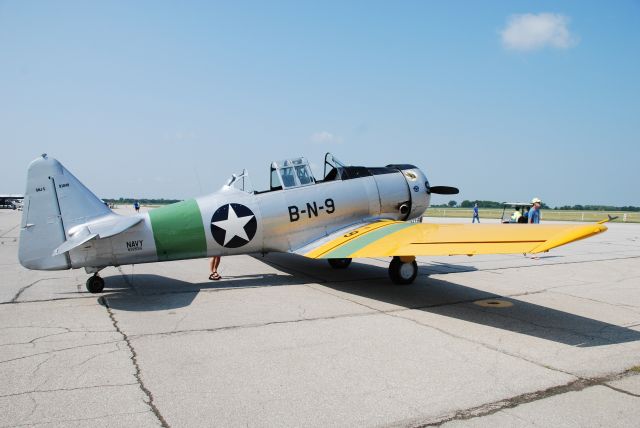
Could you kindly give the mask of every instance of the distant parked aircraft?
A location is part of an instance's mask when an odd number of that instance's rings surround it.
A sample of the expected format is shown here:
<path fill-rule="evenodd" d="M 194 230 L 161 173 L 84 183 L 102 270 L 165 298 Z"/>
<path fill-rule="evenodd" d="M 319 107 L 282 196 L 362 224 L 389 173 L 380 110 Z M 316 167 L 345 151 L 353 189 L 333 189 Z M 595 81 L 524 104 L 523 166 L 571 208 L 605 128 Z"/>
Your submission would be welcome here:
<path fill-rule="evenodd" d="M 14 209 L 21 208 L 22 206 L 23 195 L 9 194 L 0 194 L 0 208 L 9 209 Z"/>

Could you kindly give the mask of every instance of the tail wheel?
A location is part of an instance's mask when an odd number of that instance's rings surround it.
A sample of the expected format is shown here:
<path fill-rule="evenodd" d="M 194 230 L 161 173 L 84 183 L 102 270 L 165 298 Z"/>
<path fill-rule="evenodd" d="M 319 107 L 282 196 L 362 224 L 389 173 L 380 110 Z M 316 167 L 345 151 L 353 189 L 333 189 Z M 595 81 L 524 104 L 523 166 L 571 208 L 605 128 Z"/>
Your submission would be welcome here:
<path fill-rule="evenodd" d="M 407 285 L 413 283 L 413 282 L 417 276 L 418 270 L 417 264 L 414 258 L 411 262 L 403 262 L 400 257 L 395 256 L 392 260 L 389 266 L 389 275 L 391 279 L 394 284 L 403 285 Z"/>
<path fill-rule="evenodd" d="M 335 269 L 343 269 L 347 268 L 350 264 L 352 260 L 351 258 L 331 258 L 327 260 L 329 261 L 328 262 L 331 267 Z"/>
<path fill-rule="evenodd" d="M 87 290 L 91 293 L 99 293 L 103 291 L 105 283 L 104 284 L 104 279 L 97 275 L 88 278 L 86 282 L 86 286 Z"/>

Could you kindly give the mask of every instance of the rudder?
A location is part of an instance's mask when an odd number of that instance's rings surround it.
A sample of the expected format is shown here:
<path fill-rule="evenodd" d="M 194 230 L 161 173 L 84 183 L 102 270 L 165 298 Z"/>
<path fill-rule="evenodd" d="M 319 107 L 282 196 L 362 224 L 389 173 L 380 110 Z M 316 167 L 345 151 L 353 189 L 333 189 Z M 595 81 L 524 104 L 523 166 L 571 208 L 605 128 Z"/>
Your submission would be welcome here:
<path fill-rule="evenodd" d="M 111 210 L 59 162 L 55 159 L 43 155 L 30 163 L 28 168 L 19 246 L 19 260 L 21 265 L 29 269 L 44 270 L 62 270 L 72 268 L 68 253 L 52 256 L 53 251 L 67 240 L 69 230 L 74 226 L 104 215 L 110 214 Z"/>

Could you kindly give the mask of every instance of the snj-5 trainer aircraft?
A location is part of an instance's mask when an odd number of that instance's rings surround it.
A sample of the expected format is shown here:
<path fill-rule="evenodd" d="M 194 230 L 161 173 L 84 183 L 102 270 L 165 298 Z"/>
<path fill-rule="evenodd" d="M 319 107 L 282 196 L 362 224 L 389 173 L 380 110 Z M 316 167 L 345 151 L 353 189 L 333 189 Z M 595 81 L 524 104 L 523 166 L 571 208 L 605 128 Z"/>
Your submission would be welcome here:
<path fill-rule="evenodd" d="M 422 216 L 429 205 L 432 194 L 457 194 L 459 189 L 445 186 L 431 186 L 424 173 L 414 165 L 394 164 L 383 167 L 345 166 L 328 152 L 324 164 L 324 178 L 317 181 L 304 157 L 271 163 L 270 190 L 258 191 L 249 190 L 247 172 L 232 176 L 228 183 L 215 193 L 128 216 L 114 213 L 59 162 L 45 154 L 29 164 L 20 233 L 19 260 L 23 267 L 38 270 L 64 270 L 84 267 L 87 273 L 94 273 L 85 284 L 90 293 L 100 293 L 104 287 L 104 281 L 97 273 L 108 266 L 253 253 L 281 252 L 326 259 L 332 268 L 347 268 L 353 258 L 391 257 L 388 273 L 395 284 L 411 284 L 418 274 L 416 256 L 539 253 L 607 230 L 604 221 L 587 225 L 422 224 Z"/>

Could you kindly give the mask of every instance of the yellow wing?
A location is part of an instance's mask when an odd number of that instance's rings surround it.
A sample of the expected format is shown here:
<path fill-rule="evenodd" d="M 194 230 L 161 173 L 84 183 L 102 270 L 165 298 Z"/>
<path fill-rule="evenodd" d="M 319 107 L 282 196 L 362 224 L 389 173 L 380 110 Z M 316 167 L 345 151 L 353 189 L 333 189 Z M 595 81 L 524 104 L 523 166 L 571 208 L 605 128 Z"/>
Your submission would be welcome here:
<path fill-rule="evenodd" d="M 419 256 L 539 253 L 578 240 L 586 238 L 605 231 L 607 227 L 600 223 L 585 225 L 493 224 L 433 224 L 392 221 L 379 221 L 345 230 L 319 240 L 295 252 L 310 258 L 358 258 L 392 256 Z"/>

